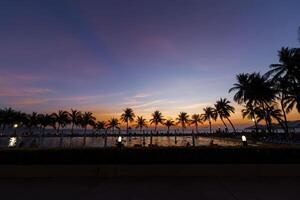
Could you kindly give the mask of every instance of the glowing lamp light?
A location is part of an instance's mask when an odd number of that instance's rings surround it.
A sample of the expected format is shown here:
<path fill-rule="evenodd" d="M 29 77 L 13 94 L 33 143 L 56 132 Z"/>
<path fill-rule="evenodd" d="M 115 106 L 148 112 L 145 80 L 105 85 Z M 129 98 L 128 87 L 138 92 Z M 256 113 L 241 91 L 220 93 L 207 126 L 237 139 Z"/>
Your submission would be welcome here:
<path fill-rule="evenodd" d="M 253 123 L 255 120 L 253 117 L 252 119 Z"/>
<path fill-rule="evenodd" d="M 122 142 L 122 137 L 120 135 L 117 140 L 119 144 L 120 143 Z"/>
<path fill-rule="evenodd" d="M 15 137 L 11 137 L 9 140 L 8 148 L 9 147 L 15 147 L 17 143 L 17 138 Z"/>
<path fill-rule="evenodd" d="M 14 124 L 13 126 L 14 128 L 18 128 L 18 124 Z"/>
<path fill-rule="evenodd" d="M 242 139 L 242 142 L 247 142 L 247 140 L 246 136 L 243 135 L 241 139 Z"/>
<path fill-rule="evenodd" d="M 242 145 L 243 147 L 247 147 L 248 145 L 247 139 L 245 135 L 242 135 L 242 139 L 241 137 L 242 141 Z"/>

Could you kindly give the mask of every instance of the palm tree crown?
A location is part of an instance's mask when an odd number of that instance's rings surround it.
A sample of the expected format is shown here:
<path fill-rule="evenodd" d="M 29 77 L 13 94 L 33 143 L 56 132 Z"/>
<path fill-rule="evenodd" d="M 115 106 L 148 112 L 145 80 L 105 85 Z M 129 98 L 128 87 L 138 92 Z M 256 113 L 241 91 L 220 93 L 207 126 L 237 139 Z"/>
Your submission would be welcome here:
<path fill-rule="evenodd" d="M 82 127 L 86 129 L 88 125 L 93 126 L 95 123 L 96 118 L 92 115 L 94 114 L 90 112 L 85 112 L 81 117 L 81 118 L 80 122 Z"/>
<path fill-rule="evenodd" d="M 169 133 L 170 127 L 174 126 L 175 124 L 175 122 L 171 119 L 170 119 L 166 120 L 167 121 L 163 124 L 166 126 L 167 126 L 168 130 L 167 132 Z"/>
<path fill-rule="evenodd" d="M 113 129 L 113 133 L 115 128 L 119 129 L 119 124 L 120 126 L 119 120 L 116 118 L 110 118 L 112 119 L 108 120 L 107 124 L 107 128 L 109 129 Z"/>
<path fill-rule="evenodd" d="M 141 116 L 137 116 L 136 124 L 137 122 L 136 128 L 139 128 L 140 130 L 141 132 L 144 127 L 147 127 L 147 123 L 146 119 Z"/>
<path fill-rule="evenodd" d="M 194 125 L 195 125 L 196 129 L 197 134 L 198 132 L 198 126 L 199 124 L 203 124 L 203 121 L 201 116 L 199 115 L 201 114 L 193 114 L 191 117 L 190 123 Z"/>
<path fill-rule="evenodd" d="M 131 108 L 127 108 L 123 111 L 125 112 L 121 115 L 121 121 L 126 122 L 127 128 L 126 130 L 128 134 L 128 127 L 129 129 L 128 125 L 129 127 L 129 122 L 133 122 L 134 120 L 135 115 L 132 109 Z"/>
<path fill-rule="evenodd" d="M 189 115 L 185 112 L 180 112 L 177 118 L 176 119 L 178 124 L 181 124 L 182 128 L 182 130 L 183 132 L 186 127 L 186 124 L 190 123 L 189 122 Z"/>
<path fill-rule="evenodd" d="M 216 120 L 217 116 L 216 110 L 214 108 L 210 107 L 206 107 L 203 109 L 204 113 L 202 114 L 202 118 L 204 121 L 208 121 L 209 123 L 210 129 L 210 133 L 212 132 L 211 127 L 211 122 L 212 120 Z"/>
<path fill-rule="evenodd" d="M 227 127 L 224 121 L 223 122 L 223 118 L 226 118 L 231 125 L 234 131 L 235 132 L 236 132 L 235 128 L 232 123 L 230 119 L 229 118 L 232 112 L 233 114 L 234 112 L 234 107 L 230 105 L 231 102 L 225 98 L 219 98 L 221 99 L 217 101 L 215 105 L 216 113 L 216 115 L 220 117 L 220 118 L 224 124 L 226 128 L 228 128 Z"/>
<path fill-rule="evenodd" d="M 58 113 L 53 113 L 52 115 L 55 120 L 55 121 L 58 125 L 57 130 L 58 133 L 61 126 L 62 128 L 66 126 L 66 125 L 70 123 L 70 119 L 69 114 L 67 111 L 59 110 Z"/>
<path fill-rule="evenodd" d="M 72 125 L 71 133 L 73 134 L 74 125 L 75 126 L 81 125 L 80 124 L 81 115 L 82 115 L 80 111 L 74 110 L 72 108 L 70 113 L 69 111 L 70 120 L 72 124 Z"/>
<path fill-rule="evenodd" d="M 155 126 L 155 132 L 157 128 L 157 125 L 160 124 L 158 123 L 163 124 L 164 120 L 164 119 L 161 112 L 157 110 L 153 113 L 152 114 L 152 118 L 150 120 L 150 124 L 153 124 L 154 122 Z"/>

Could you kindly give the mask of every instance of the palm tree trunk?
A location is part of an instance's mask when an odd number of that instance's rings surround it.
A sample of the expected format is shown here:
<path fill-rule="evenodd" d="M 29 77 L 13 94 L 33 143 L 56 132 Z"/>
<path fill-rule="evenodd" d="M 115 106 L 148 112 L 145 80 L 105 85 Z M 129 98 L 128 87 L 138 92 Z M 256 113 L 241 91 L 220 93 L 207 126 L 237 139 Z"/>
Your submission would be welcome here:
<path fill-rule="evenodd" d="M 230 123 L 232 127 L 235 134 L 236 134 L 236 130 L 233 124 L 229 118 L 227 117 L 228 122 Z"/>
<path fill-rule="evenodd" d="M 84 132 L 84 137 L 83 146 L 87 145 L 86 144 L 86 133 L 87 127 L 85 125 Z"/>
<path fill-rule="evenodd" d="M 104 135 L 105 133 L 104 140 L 104 147 L 107 147 L 107 134 L 108 128 L 106 129 Z"/>
<path fill-rule="evenodd" d="M 42 147 L 44 142 L 45 136 L 45 127 L 44 125 L 42 133 L 42 138 L 41 145 Z"/>
<path fill-rule="evenodd" d="M 3 136 L 4 135 L 5 127 L 6 129 L 6 124 L 3 124 L 2 131 Z"/>
<path fill-rule="evenodd" d="M 265 115 L 266 116 L 264 116 L 267 128 L 269 133 L 271 134 L 271 130 L 270 125 L 268 119 L 267 112 L 266 111 L 265 104 L 266 103 L 262 102 L 262 107 L 264 111 Z M 268 106 L 267 103 L 266 106 Z"/>
<path fill-rule="evenodd" d="M 176 129 L 174 133 L 175 139 L 174 137 L 175 141 L 175 144 L 177 144 L 177 133 Z"/>
<path fill-rule="evenodd" d="M 143 130 L 143 145 L 144 147 L 146 143 L 145 142 L 145 134 Z"/>
<path fill-rule="evenodd" d="M 128 121 L 127 122 L 126 133 L 129 138 L 129 141 L 131 141 L 131 135 L 129 135 L 129 128 L 128 130 L 129 126 Z"/>
<path fill-rule="evenodd" d="M 153 143 L 153 134 L 151 130 L 150 135 L 150 145 L 154 144 Z M 155 134 L 157 129 L 157 124 L 155 124 L 155 132 L 154 130 Z"/>
<path fill-rule="evenodd" d="M 227 131 L 228 129 L 228 128 L 226 124 L 223 119 L 223 117 L 220 117 L 221 120 L 226 129 Z"/>
<path fill-rule="evenodd" d="M 212 133 L 211 122 L 212 121 L 209 121 L 210 133 L 211 134 Z"/>
<path fill-rule="evenodd" d="M 42 130 L 42 124 L 39 128 L 39 145 L 41 145 L 42 137 L 42 132 L 43 128 Z"/>
<path fill-rule="evenodd" d="M 168 126 L 167 130 L 167 134 L 169 134 L 169 131 L 170 127 Z"/>
<path fill-rule="evenodd" d="M 192 144 L 194 148 L 195 146 L 195 137 L 193 129 L 192 131 Z"/>
<path fill-rule="evenodd" d="M 283 98 L 281 98 L 281 109 L 283 113 L 284 119 L 285 128 L 286 138 L 288 138 L 289 132 L 289 128 L 287 122 L 287 118 L 286 113 L 284 107 Z"/>
<path fill-rule="evenodd" d="M 60 136 L 60 147 L 64 146 L 63 145 L 63 139 L 64 139 L 63 135 L 63 131 L 61 131 Z"/>
<path fill-rule="evenodd" d="M 57 133 L 58 134 L 59 134 L 60 124 L 58 124 Z"/>
<path fill-rule="evenodd" d="M 255 118 L 254 119 L 253 117 L 255 126 L 256 132 L 257 134 L 258 132 L 258 126 L 257 122 Z"/>
<path fill-rule="evenodd" d="M 196 128 L 196 133 L 198 134 L 199 133 L 198 128 L 198 124 L 197 123 L 195 124 Z"/>
<path fill-rule="evenodd" d="M 74 123 L 72 123 L 71 133 L 73 137 L 73 135 L 74 131 L 73 133 L 74 127 Z"/>

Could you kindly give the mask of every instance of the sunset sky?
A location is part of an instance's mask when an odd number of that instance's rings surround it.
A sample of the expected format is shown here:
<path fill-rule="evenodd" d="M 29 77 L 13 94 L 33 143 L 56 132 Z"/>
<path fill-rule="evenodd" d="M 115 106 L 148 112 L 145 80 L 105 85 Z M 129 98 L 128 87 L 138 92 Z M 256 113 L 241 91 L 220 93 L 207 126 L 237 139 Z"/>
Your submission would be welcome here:
<path fill-rule="evenodd" d="M 81 110 L 94 112 L 98 119 L 106 119 L 113 116 L 118 117 L 124 108 L 131 107 L 137 115 L 148 117 L 155 109 L 159 109 L 166 117 L 175 117 L 179 111 L 185 111 L 190 114 L 202 112 L 203 107 L 213 105 L 215 101 L 221 97 L 226 97 L 232 101 L 232 94 L 228 94 L 229 89 L 235 81 L 235 74 L 243 72 L 267 72 L 269 64 L 278 62 L 277 51 L 283 46 L 296 47 L 300 45 L 297 39 L 297 30 L 300 25 L 300 0 L 294 0 L 171 0 L 134 0 L 80 1 L 72 0 L 28 1 L 0 0 L 0 107 L 8 106 L 28 112 L 49 112 L 65 109 L 75 108 Z M 242 122 L 238 106 L 237 113 L 232 117 L 235 123 L 251 123 L 246 120 Z M 299 113 L 294 112 L 288 117 L 292 119 L 299 118 Z"/>

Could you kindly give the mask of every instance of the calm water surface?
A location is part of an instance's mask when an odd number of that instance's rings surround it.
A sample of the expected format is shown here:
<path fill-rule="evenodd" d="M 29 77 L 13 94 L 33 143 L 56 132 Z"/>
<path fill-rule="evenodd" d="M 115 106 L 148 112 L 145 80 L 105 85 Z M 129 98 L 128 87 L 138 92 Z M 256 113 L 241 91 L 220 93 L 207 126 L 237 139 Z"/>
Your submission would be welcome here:
<path fill-rule="evenodd" d="M 18 137 L 17 142 L 19 145 L 21 142 L 23 147 L 29 147 L 35 145 L 41 148 L 53 148 L 62 146 L 65 147 L 84 147 L 84 137 L 64 137 L 63 139 L 60 137 L 46 137 L 43 139 L 36 137 Z M 192 145 L 192 136 L 176 137 L 176 143 L 174 136 L 153 136 L 153 144 L 160 146 L 185 146 Z M 132 147 L 136 145 L 143 145 L 148 146 L 150 143 L 150 137 L 145 137 L 145 142 L 143 141 L 143 137 L 136 137 L 122 137 L 123 144 L 128 147 Z M 97 137 L 86 137 L 85 147 L 104 147 L 105 138 L 101 136 Z M 218 138 L 214 138 L 214 144 L 222 146 L 240 146 L 241 142 L 238 140 L 222 139 Z M 207 137 L 196 137 L 195 140 L 195 146 L 209 146 L 211 139 Z M 0 147 L 5 148 L 8 146 L 10 138 L 8 137 L 2 137 L 0 140 Z M 117 137 L 107 137 L 107 146 L 116 146 Z"/>

